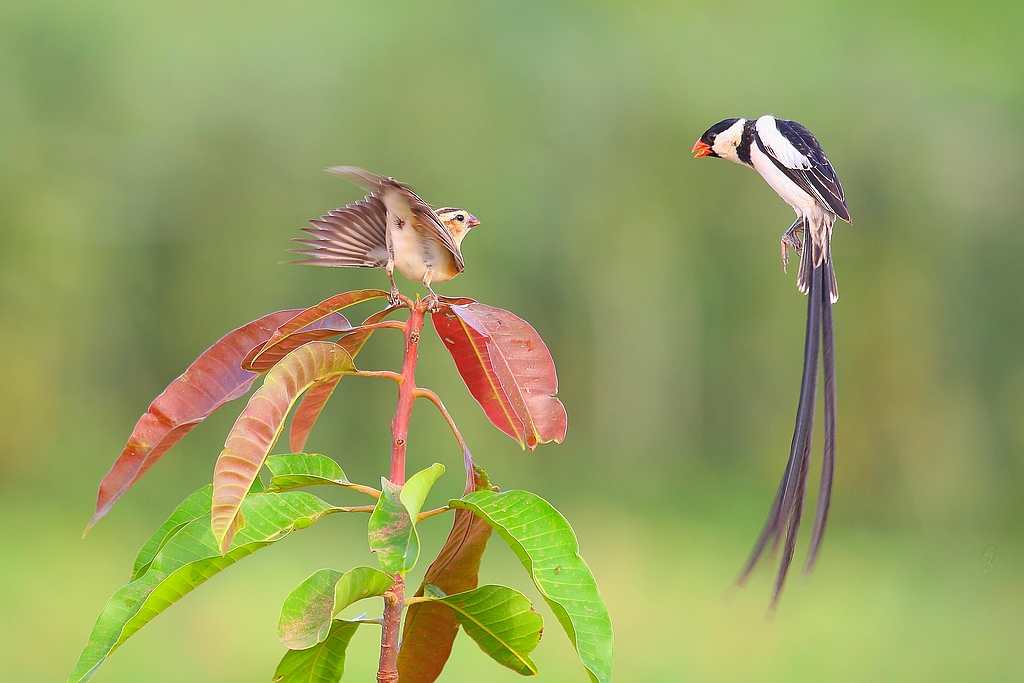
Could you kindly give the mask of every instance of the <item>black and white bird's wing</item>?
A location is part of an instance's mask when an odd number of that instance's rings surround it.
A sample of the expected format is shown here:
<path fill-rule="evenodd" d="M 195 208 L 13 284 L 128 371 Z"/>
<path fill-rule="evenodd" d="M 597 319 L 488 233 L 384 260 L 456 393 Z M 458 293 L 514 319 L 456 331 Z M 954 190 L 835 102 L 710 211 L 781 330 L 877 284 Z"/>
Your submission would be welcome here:
<path fill-rule="evenodd" d="M 458 245 L 443 223 L 429 205 L 404 184 L 392 178 L 377 175 L 357 167 L 344 166 L 328 168 L 328 171 L 344 177 L 371 191 L 382 200 L 388 211 L 398 216 L 409 216 L 428 238 L 440 244 L 452 254 L 460 273 L 464 268 L 464 262 Z"/>
<path fill-rule="evenodd" d="M 377 195 L 371 194 L 362 200 L 330 212 L 319 219 L 310 221 L 312 227 L 302 228 L 315 239 L 301 238 L 294 240 L 309 246 L 291 251 L 311 257 L 294 263 L 323 266 L 374 267 L 384 267 L 388 260 L 388 250 L 386 240 L 387 213 L 384 204 Z"/>
<path fill-rule="evenodd" d="M 846 222 L 850 222 L 850 216 L 842 187 L 828 159 L 814 135 L 804 126 L 794 121 L 782 120 L 771 117 L 763 117 L 757 121 L 755 138 L 759 147 L 783 173 L 802 189 Z"/>

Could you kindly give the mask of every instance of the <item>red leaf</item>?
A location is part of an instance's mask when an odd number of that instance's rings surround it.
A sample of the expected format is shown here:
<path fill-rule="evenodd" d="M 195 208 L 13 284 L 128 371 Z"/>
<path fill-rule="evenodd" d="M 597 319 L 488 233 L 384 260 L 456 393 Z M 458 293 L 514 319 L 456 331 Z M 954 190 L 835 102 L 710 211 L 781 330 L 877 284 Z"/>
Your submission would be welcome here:
<path fill-rule="evenodd" d="M 289 440 L 291 450 L 296 453 L 303 452 L 310 432 L 327 401 L 344 375 L 339 375 L 313 385 L 303 396 L 290 426 Z M 345 349 L 350 355 L 354 359 L 374 330 L 358 330 L 340 339 L 337 343 Z M 363 326 L 378 323 L 396 309 L 389 307 L 370 316 L 363 322 Z"/>
<path fill-rule="evenodd" d="M 305 332 L 305 328 L 313 328 L 315 324 L 330 316 L 337 311 L 360 302 L 388 296 L 385 291 L 373 289 L 351 291 L 331 297 L 314 306 L 300 312 L 280 327 L 258 352 L 253 353 L 251 358 L 246 358 L 246 363 L 252 367 L 270 367 L 273 363 L 265 364 L 262 358 L 289 337 L 301 331 Z M 299 344 L 290 346 L 295 349 Z"/>
<path fill-rule="evenodd" d="M 557 379 L 554 363 L 544 342 L 530 325 L 510 312 L 475 302 L 461 303 L 442 302 L 432 316 L 435 329 L 450 352 L 467 387 L 495 426 L 532 451 L 539 443 L 564 440 L 567 423 L 565 408 L 556 397 Z"/>
<path fill-rule="evenodd" d="M 451 609 L 441 604 L 427 602 L 413 604 L 408 608 L 398 660 L 398 668 L 401 683 L 432 683 L 437 679 L 449 657 L 459 624 Z M 448 595 L 475 589 L 478 584 L 479 569 L 483 552 L 494 528 L 465 508 L 455 511 L 453 527 L 445 544 L 437 557 L 427 570 L 416 596 L 423 596 L 426 584 L 435 585 Z M 475 490 L 491 490 L 490 485 L 474 471 Z"/>
<path fill-rule="evenodd" d="M 348 320 L 339 313 L 333 312 L 296 332 L 288 334 L 269 348 L 266 343 L 260 344 L 250 350 L 241 364 L 241 368 L 261 373 L 270 369 L 288 353 L 309 341 L 321 340 L 342 334 L 352 329 Z M 290 325 L 290 319 L 284 325 Z M 306 312 L 302 310 L 299 315 Z"/>
<path fill-rule="evenodd" d="M 240 362 L 253 347 L 263 344 L 279 326 L 300 313 L 301 308 L 272 313 L 230 332 L 204 352 L 180 377 L 175 380 L 153 401 L 148 410 L 139 420 L 123 451 L 101 483 L 95 513 L 86 530 L 90 528 L 109 511 L 115 502 L 154 464 L 189 431 L 224 404 L 245 394 L 258 374 L 240 368 Z"/>
<path fill-rule="evenodd" d="M 252 396 L 233 426 L 215 466 L 211 526 L 222 553 L 227 553 L 240 521 L 239 509 L 266 457 L 280 435 L 286 417 L 297 398 L 312 385 L 335 376 L 355 371 L 351 357 L 340 345 L 330 342 L 312 341 L 292 351 L 267 373 L 264 383 Z"/>
<path fill-rule="evenodd" d="M 312 385 L 308 391 L 304 394 L 290 426 L 289 439 L 289 444 L 293 453 L 300 453 L 304 452 L 307 439 L 324 406 L 333 393 L 337 385 L 344 375 L 339 375 Z"/>

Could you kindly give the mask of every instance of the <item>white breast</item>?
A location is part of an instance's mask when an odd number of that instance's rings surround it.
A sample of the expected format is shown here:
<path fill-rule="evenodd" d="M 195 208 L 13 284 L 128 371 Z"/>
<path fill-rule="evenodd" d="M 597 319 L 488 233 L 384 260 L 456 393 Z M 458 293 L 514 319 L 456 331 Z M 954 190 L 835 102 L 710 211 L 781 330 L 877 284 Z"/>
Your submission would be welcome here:
<path fill-rule="evenodd" d="M 753 166 L 775 192 L 800 215 L 806 215 L 816 209 L 817 201 L 798 186 L 776 166 L 774 162 L 754 142 L 751 146 L 751 162 Z"/>
<path fill-rule="evenodd" d="M 422 282 L 428 270 L 433 271 L 432 282 L 447 282 L 446 273 L 457 274 L 452 256 L 445 247 L 435 240 L 421 236 L 407 224 L 401 228 L 396 228 L 393 222 L 389 228 L 391 244 L 396 269 L 407 278 L 413 281 Z"/>
<path fill-rule="evenodd" d="M 426 271 L 427 265 L 424 261 L 419 238 L 414 230 L 407 224 L 401 228 L 395 228 L 393 222 L 389 227 L 392 251 L 394 255 L 395 266 L 398 271 L 411 280 L 416 281 L 421 281 Z"/>

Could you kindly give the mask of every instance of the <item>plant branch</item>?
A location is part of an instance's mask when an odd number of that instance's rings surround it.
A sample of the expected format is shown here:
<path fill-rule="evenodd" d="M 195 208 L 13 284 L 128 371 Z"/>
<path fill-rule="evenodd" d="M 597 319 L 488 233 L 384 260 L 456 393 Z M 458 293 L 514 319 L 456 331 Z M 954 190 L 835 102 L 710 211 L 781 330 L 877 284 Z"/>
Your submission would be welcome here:
<path fill-rule="evenodd" d="M 391 371 L 384 370 L 380 371 L 357 371 L 352 375 L 360 377 L 377 377 L 390 379 L 398 383 L 402 382 L 403 374 Z"/>
<path fill-rule="evenodd" d="M 382 492 L 372 487 L 349 482 L 342 485 L 345 488 L 365 494 L 376 499 L 380 498 Z"/>
<path fill-rule="evenodd" d="M 437 598 L 426 596 L 415 596 L 407 599 L 406 598 L 405 605 L 407 608 L 412 605 L 420 603 L 429 602 L 433 601 Z"/>
<path fill-rule="evenodd" d="M 445 506 L 438 508 L 434 509 L 424 512 L 420 513 L 417 518 L 417 523 L 426 519 L 437 515 L 442 514 L 451 510 L 451 508 L 447 506 Z"/>
<path fill-rule="evenodd" d="M 416 399 L 415 371 L 417 362 L 420 337 L 429 300 L 413 300 L 403 297 L 403 301 L 409 306 L 410 314 L 404 325 L 405 344 L 402 370 L 397 378 L 398 388 L 398 398 L 395 415 L 392 421 L 392 444 L 390 480 L 394 484 L 405 485 L 406 450 L 411 412 Z M 384 608 L 382 618 L 381 650 L 377 678 L 377 683 L 398 683 L 397 663 L 402 612 L 404 608 L 405 588 L 404 577 L 396 572 L 392 577 L 396 583 L 384 594 Z"/>
<path fill-rule="evenodd" d="M 337 511 L 346 512 L 357 512 L 372 513 L 376 507 L 373 505 L 366 505 L 364 506 L 344 506 L 336 508 Z"/>
<path fill-rule="evenodd" d="M 406 449 L 410 416 L 416 399 L 415 372 L 418 356 L 418 348 L 427 302 L 417 301 L 410 309 L 410 315 L 405 324 L 405 349 L 402 369 L 399 380 L 398 402 L 392 424 L 392 449 L 390 481 L 395 484 L 405 485 L 405 473 Z"/>
<path fill-rule="evenodd" d="M 343 333 L 346 336 L 355 333 L 380 329 L 395 329 L 404 330 L 406 324 L 400 321 L 394 320 L 386 320 L 379 322 L 360 325 L 349 329 L 345 329 Z"/>
<path fill-rule="evenodd" d="M 393 585 L 384 595 L 384 601 L 385 605 L 382 617 L 381 656 L 377 676 L 377 683 L 398 683 L 397 661 L 399 648 L 399 638 L 402 612 L 404 608 L 404 598 L 405 588 L 404 579 L 401 574 L 392 574 L 395 581 Z"/>
<path fill-rule="evenodd" d="M 471 492 L 475 489 L 473 468 L 474 463 L 469 448 L 458 429 L 454 420 L 445 407 L 439 396 L 431 390 L 423 388 L 415 388 L 414 395 L 418 398 L 425 398 L 431 401 L 443 415 L 463 451 L 467 482 L 466 482 L 465 495 Z"/>

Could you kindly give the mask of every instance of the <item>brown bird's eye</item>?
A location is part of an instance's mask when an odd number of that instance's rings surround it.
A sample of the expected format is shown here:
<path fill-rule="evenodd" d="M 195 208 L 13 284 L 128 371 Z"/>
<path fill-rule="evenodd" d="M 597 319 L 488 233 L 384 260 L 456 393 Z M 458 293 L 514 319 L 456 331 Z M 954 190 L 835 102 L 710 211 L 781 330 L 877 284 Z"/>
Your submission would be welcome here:
<path fill-rule="evenodd" d="M 460 222 L 463 222 L 464 220 L 464 215 L 462 214 L 457 214 L 456 216 L 456 220 Z"/>

